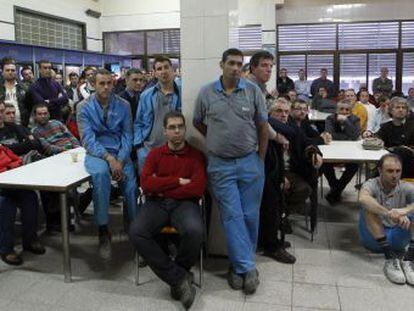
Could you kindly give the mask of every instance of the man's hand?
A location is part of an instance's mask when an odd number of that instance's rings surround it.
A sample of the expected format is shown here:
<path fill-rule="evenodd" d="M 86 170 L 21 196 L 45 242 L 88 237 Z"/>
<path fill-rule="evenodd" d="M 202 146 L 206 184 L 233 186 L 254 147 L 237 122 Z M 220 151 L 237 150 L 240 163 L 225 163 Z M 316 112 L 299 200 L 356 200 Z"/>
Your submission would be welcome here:
<path fill-rule="evenodd" d="M 340 122 L 345 122 L 347 120 L 348 116 L 346 115 L 338 114 L 337 116 L 337 120 Z"/>
<path fill-rule="evenodd" d="M 285 136 L 279 133 L 276 133 L 275 139 L 274 139 L 277 143 L 282 145 L 284 150 L 289 150 L 289 142 Z"/>
<path fill-rule="evenodd" d="M 110 157 L 108 160 L 112 176 L 112 177 L 115 181 L 120 182 L 124 179 L 125 176 L 123 171 L 123 167 L 122 163 L 115 158 L 114 157 Z"/>
<path fill-rule="evenodd" d="M 181 178 L 179 178 L 179 184 L 182 186 L 189 184 L 191 181 L 191 179 Z"/>
<path fill-rule="evenodd" d="M 406 230 L 409 230 L 411 225 L 411 222 L 407 216 L 403 216 L 402 218 L 401 216 L 398 222 L 398 225 L 402 228 Z"/>
<path fill-rule="evenodd" d="M 362 137 L 363 138 L 367 138 L 373 136 L 373 133 L 371 131 L 367 130 L 363 132 Z"/>
<path fill-rule="evenodd" d="M 325 145 L 326 144 L 327 145 L 331 143 L 332 139 L 332 135 L 331 134 L 327 132 L 324 132 L 320 134 L 320 136 L 323 140 Z"/>
<path fill-rule="evenodd" d="M 278 93 L 277 89 L 273 89 L 269 94 L 275 99 L 277 99 L 279 96 L 279 91 Z"/>

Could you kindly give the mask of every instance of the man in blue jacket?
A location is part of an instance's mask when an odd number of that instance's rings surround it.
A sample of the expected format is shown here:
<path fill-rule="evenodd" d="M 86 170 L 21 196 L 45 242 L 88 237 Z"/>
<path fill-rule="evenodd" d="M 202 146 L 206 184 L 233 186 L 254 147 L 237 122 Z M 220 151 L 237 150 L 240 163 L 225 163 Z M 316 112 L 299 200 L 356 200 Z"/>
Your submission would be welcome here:
<path fill-rule="evenodd" d="M 132 127 L 130 107 L 126 101 L 112 93 L 113 85 L 110 72 L 104 69 L 98 69 L 91 80 L 95 86 L 96 92 L 88 98 L 80 113 L 80 124 L 82 128 L 82 143 L 87 152 L 85 163 L 86 170 L 92 176 L 93 190 L 93 200 L 95 220 L 99 228 L 99 239 L 100 253 L 103 258 L 109 258 L 111 254 L 111 237 L 108 227 L 108 213 L 110 201 L 111 178 L 120 183 L 125 198 L 128 206 L 128 214 L 131 220 L 135 218 L 137 206 L 137 187 L 133 164 L 130 158 L 130 154 L 132 146 Z"/>
<path fill-rule="evenodd" d="M 138 165 L 139 172 L 141 172 L 145 162 L 146 157 L 151 148 L 163 145 L 166 141 L 163 132 L 163 120 L 165 115 L 172 110 L 181 111 L 181 89 L 174 81 L 174 73 L 171 61 L 168 57 L 160 56 L 155 59 L 154 64 L 154 71 L 158 81 L 156 85 L 144 91 L 141 95 L 136 116 L 134 123 L 134 145 L 137 149 Z"/>

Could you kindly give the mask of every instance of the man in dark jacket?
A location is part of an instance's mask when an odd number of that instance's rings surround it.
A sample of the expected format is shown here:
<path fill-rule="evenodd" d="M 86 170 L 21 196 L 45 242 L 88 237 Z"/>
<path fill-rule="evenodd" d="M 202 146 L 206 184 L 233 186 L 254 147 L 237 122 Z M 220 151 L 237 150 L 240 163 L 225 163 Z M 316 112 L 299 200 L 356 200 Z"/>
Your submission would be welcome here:
<path fill-rule="evenodd" d="M 337 103 L 337 112 L 331 115 L 326 119 L 325 126 L 325 131 L 332 135 L 333 140 L 356 140 L 359 138 L 360 128 L 360 122 L 358 117 L 352 114 L 352 106 L 351 102 L 347 100 L 344 100 Z M 339 179 L 336 178 L 334 164 L 326 163 L 323 167 L 323 172 L 328 181 L 331 190 L 326 196 L 327 201 L 331 204 L 333 204 L 340 201 L 341 195 L 346 186 L 351 180 L 358 170 L 358 164 L 352 163 L 345 163 L 345 170 Z"/>
<path fill-rule="evenodd" d="M 126 86 L 125 90 L 121 91 L 118 95 L 123 98 L 130 103 L 131 110 L 132 116 L 132 120 L 135 121 L 136 112 L 137 110 L 141 92 L 143 88 L 145 83 L 145 79 L 143 73 L 139 69 L 133 68 L 127 71 L 125 76 L 126 82 Z"/>
<path fill-rule="evenodd" d="M 46 103 L 49 109 L 51 119 L 62 120 L 62 115 L 61 110 L 64 106 L 68 105 L 68 98 L 62 86 L 57 83 L 51 79 L 52 73 L 52 66 L 50 62 L 46 60 L 39 61 L 39 66 L 40 78 L 33 84 L 31 86 L 29 91 L 31 95 L 33 105 L 42 103 Z"/>
<path fill-rule="evenodd" d="M 31 110 L 31 106 L 28 98 L 25 86 L 17 81 L 15 60 L 11 58 L 4 58 L 2 61 L 2 74 L 3 80 L 0 86 L 0 98 L 4 98 L 3 99 L 5 103 L 11 104 L 15 107 L 16 111 L 15 119 L 16 117 L 16 123 L 25 126 L 29 125 L 29 119 Z"/>
<path fill-rule="evenodd" d="M 279 77 L 277 79 L 277 89 L 280 95 L 286 95 L 290 90 L 294 90 L 295 89 L 294 82 L 292 79 L 287 76 L 287 72 L 286 68 L 282 68 L 279 73 Z"/>

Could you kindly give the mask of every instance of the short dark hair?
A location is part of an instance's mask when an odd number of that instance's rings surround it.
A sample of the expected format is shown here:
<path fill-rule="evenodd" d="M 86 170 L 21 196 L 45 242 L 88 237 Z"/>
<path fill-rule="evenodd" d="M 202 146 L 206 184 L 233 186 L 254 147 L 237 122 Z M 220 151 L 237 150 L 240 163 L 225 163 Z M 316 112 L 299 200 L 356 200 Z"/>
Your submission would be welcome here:
<path fill-rule="evenodd" d="M 168 112 L 164 117 L 163 121 L 163 125 L 165 129 L 168 123 L 169 119 L 176 118 L 180 118 L 184 121 L 183 122 L 185 126 L 185 118 L 183 114 L 181 112 L 173 110 L 173 111 Z"/>
<path fill-rule="evenodd" d="M 1 60 L 2 68 L 3 70 L 5 65 L 9 65 L 11 64 L 16 65 L 16 62 L 14 58 L 9 57 L 5 57 Z"/>
<path fill-rule="evenodd" d="M 76 77 L 80 76 L 75 72 L 71 72 L 68 76 L 69 76 L 69 78 L 73 77 L 74 76 L 78 76 Z"/>
<path fill-rule="evenodd" d="M 155 70 L 155 66 L 157 62 L 158 63 L 168 62 L 171 67 L 172 67 L 172 63 L 170 59 L 171 58 L 165 57 L 167 56 L 159 55 L 161 56 L 156 56 L 154 60 L 153 66 L 153 70 Z"/>
<path fill-rule="evenodd" d="M 222 55 L 222 62 L 225 63 L 228 57 L 228 56 L 232 55 L 233 56 L 241 56 L 243 59 L 243 55 L 244 56 L 242 51 L 236 48 L 230 48 L 226 50 L 225 50 Z"/>
<path fill-rule="evenodd" d="M 21 70 L 21 74 L 23 74 L 24 71 L 29 70 L 33 72 L 32 67 L 28 65 L 24 65 Z"/>
<path fill-rule="evenodd" d="M 48 110 L 48 106 L 44 103 L 40 103 L 36 104 L 33 108 L 33 114 L 35 115 L 37 111 L 37 109 L 42 108 L 47 108 Z"/>
<path fill-rule="evenodd" d="M 87 73 L 85 72 L 91 70 L 96 71 L 96 68 L 92 66 L 88 66 L 84 68 L 83 73 Z"/>
<path fill-rule="evenodd" d="M 390 99 L 386 96 L 385 95 L 381 95 L 378 99 L 378 103 L 383 103 L 387 101 L 388 100 Z"/>
<path fill-rule="evenodd" d="M 38 64 L 39 68 L 40 68 L 42 64 L 50 64 L 52 63 L 48 60 L 43 59 L 39 61 Z"/>
<path fill-rule="evenodd" d="M 254 54 L 251 58 L 249 63 L 250 67 L 250 68 L 258 66 L 261 59 L 269 59 L 273 61 L 274 59 L 274 57 L 270 52 L 263 50 Z"/>
<path fill-rule="evenodd" d="M 130 68 L 132 69 L 128 69 L 125 74 L 126 78 L 128 78 L 133 74 L 142 74 L 142 72 L 137 68 Z"/>
<path fill-rule="evenodd" d="M 302 99 L 299 98 L 295 100 L 296 101 L 292 103 L 292 108 L 297 107 L 299 105 L 304 104 L 308 106 L 309 108 L 309 103 L 306 101 Z"/>
<path fill-rule="evenodd" d="M 385 161 L 386 160 L 390 158 L 394 159 L 400 163 L 402 167 L 402 161 L 400 156 L 394 153 L 388 153 L 384 155 L 380 158 L 380 159 L 377 164 L 377 168 L 381 169 L 382 168 Z"/>
<path fill-rule="evenodd" d="M 91 82 L 94 83 L 96 82 L 96 79 L 98 75 L 107 75 L 111 76 L 112 74 L 109 70 L 102 68 L 95 70 L 94 73 L 91 79 Z"/>

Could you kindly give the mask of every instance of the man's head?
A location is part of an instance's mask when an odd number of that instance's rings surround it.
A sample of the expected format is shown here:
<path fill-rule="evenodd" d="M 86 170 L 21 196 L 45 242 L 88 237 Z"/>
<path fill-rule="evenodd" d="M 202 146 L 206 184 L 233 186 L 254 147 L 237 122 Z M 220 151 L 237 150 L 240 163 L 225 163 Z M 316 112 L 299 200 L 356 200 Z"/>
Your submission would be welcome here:
<path fill-rule="evenodd" d="M 279 77 L 282 78 L 286 78 L 287 76 L 287 69 L 285 68 L 281 68 L 279 72 Z"/>
<path fill-rule="evenodd" d="M 382 95 L 378 98 L 378 102 L 379 106 L 383 111 L 388 112 L 388 108 L 389 108 L 390 101 L 388 97 L 384 95 Z"/>
<path fill-rule="evenodd" d="M 275 119 L 283 123 L 287 123 L 288 122 L 288 118 L 291 110 L 291 105 L 286 99 L 282 98 L 278 98 L 274 104 L 272 104 L 269 110 L 270 116 Z"/>
<path fill-rule="evenodd" d="M 14 82 L 12 81 L 16 80 L 16 66 L 15 61 L 13 58 L 9 58 L 7 57 L 2 59 L 2 67 L 3 73 L 2 71 L 3 79 L 8 82 Z"/>
<path fill-rule="evenodd" d="M 56 73 L 55 77 L 55 81 L 60 85 L 63 85 L 63 75 L 60 73 Z"/>
<path fill-rule="evenodd" d="M 350 116 L 352 112 L 352 105 L 350 101 L 345 99 L 346 100 L 339 101 L 337 104 L 336 113 L 339 115 Z"/>
<path fill-rule="evenodd" d="M 76 87 L 78 85 L 79 79 L 79 75 L 75 72 L 71 72 L 69 75 L 70 84 L 72 87 Z"/>
<path fill-rule="evenodd" d="M 222 59 L 220 63 L 220 66 L 223 72 L 223 79 L 235 82 L 236 81 L 238 81 L 241 75 L 241 70 L 243 63 L 243 54 L 240 50 L 233 48 L 231 48 L 227 50 L 222 54 Z"/>
<path fill-rule="evenodd" d="M 376 101 L 378 102 L 378 98 L 382 95 L 382 92 L 381 92 L 377 90 L 373 92 L 373 96 Z"/>
<path fill-rule="evenodd" d="M 408 95 L 410 98 L 414 98 L 414 88 L 409 88 L 408 91 Z"/>
<path fill-rule="evenodd" d="M 287 96 L 288 96 L 291 103 L 295 102 L 297 99 L 297 93 L 296 91 L 292 89 L 293 90 L 288 91 Z"/>
<path fill-rule="evenodd" d="M 125 73 L 126 85 L 127 89 L 131 90 L 135 92 L 141 91 L 144 86 L 145 82 L 145 78 L 143 74 L 139 69 L 135 68 L 131 68 Z"/>
<path fill-rule="evenodd" d="M 345 99 L 350 101 L 353 106 L 356 103 L 357 99 L 357 97 L 354 89 L 347 89 L 345 92 Z"/>
<path fill-rule="evenodd" d="M 50 117 L 47 105 L 43 103 L 42 103 L 35 105 L 35 107 L 33 109 L 34 118 L 36 123 L 42 125 L 44 125 L 48 123 Z"/>
<path fill-rule="evenodd" d="M 268 82 L 271 76 L 274 58 L 272 54 L 267 51 L 261 51 L 256 53 L 251 57 L 250 62 L 250 71 L 256 78 L 259 82 L 264 83 Z"/>
<path fill-rule="evenodd" d="M 38 62 L 40 78 L 41 77 L 44 78 L 52 78 L 52 65 L 50 61 L 46 60 L 42 60 Z"/>
<path fill-rule="evenodd" d="M 169 144 L 173 146 L 177 147 L 184 143 L 186 130 L 185 119 L 182 113 L 177 111 L 171 111 L 166 114 L 163 121 L 164 134 Z"/>
<path fill-rule="evenodd" d="M 383 78 L 387 78 L 389 71 L 387 67 L 382 67 L 380 70 L 380 76 Z"/>
<path fill-rule="evenodd" d="M 364 104 L 367 104 L 369 101 L 369 92 L 366 90 L 361 90 L 360 93 L 360 102 Z"/>
<path fill-rule="evenodd" d="M 405 119 L 407 117 L 408 113 L 408 105 L 406 99 L 401 97 L 393 97 L 390 101 L 389 108 L 389 112 L 393 119 L 396 120 L 401 121 Z"/>
<path fill-rule="evenodd" d="M 300 69 L 298 72 L 298 76 L 300 80 L 305 80 L 305 73 L 304 69 Z"/>
<path fill-rule="evenodd" d="M 86 68 L 85 66 L 84 72 L 84 76 L 87 81 L 92 84 L 92 80 L 95 72 L 96 70 L 96 68 L 91 66 L 87 66 Z"/>
<path fill-rule="evenodd" d="M 326 68 L 321 68 L 320 73 L 320 78 L 325 79 L 327 79 L 328 71 Z"/>
<path fill-rule="evenodd" d="M 15 123 L 16 109 L 14 105 L 9 103 L 5 103 L 4 106 L 5 104 L 4 118 L 4 122 L 11 123 Z"/>
<path fill-rule="evenodd" d="M 303 121 L 307 117 L 309 110 L 308 103 L 305 101 L 301 99 L 297 99 L 296 101 L 292 103 L 291 108 L 291 115 L 295 121 Z"/>
<path fill-rule="evenodd" d="M 171 60 L 167 57 L 163 56 L 159 56 L 155 58 L 153 66 L 155 76 L 162 85 L 167 85 L 173 82 L 174 78 L 174 71 Z"/>
<path fill-rule="evenodd" d="M 24 66 L 21 71 L 21 74 L 23 78 L 24 83 L 25 82 L 32 83 L 34 79 L 34 75 L 32 70 L 31 67 L 27 66 Z"/>
<path fill-rule="evenodd" d="M 110 96 L 111 93 L 113 89 L 113 82 L 111 72 L 105 69 L 99 69 L 94 72 L 94 73 L 91 79 L 91 82 L 94 87 L 96 91 L 96 96 L 101 100 L 107 100 Z"/>
<path fill-rule="evenodd" d="M 401 178 L 402 164 L 401 160 L 398 155 L 389 153 L 381 157 L 378 163 L 378 169 L 381 182 L 383 186 L 387 189 L 391 189 L 395 188 L 398 184 Z"/>
<path fill-rule="evenodd" d="M 318 91 L 318 95 L 322 98 L 324 99 L 327 98 L 328 95 L 327 91 L 325 87 L 320 87 Z"/>

